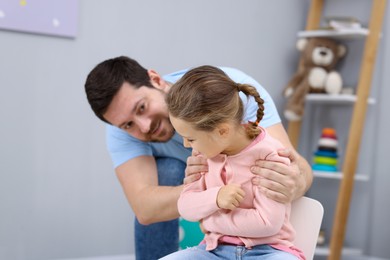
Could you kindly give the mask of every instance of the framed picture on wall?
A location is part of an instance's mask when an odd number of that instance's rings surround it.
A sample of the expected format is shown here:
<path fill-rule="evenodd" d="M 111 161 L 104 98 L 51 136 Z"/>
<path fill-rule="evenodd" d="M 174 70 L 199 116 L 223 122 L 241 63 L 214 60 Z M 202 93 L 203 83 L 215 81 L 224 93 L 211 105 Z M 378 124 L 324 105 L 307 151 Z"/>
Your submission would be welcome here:
<path fill-rule="evenodd" d="M 0 0 L 0 29 L 48 35 L 64 37 L 75 38 L 77 33 L 78 17 L 78 10 L 79 0 Z"/>

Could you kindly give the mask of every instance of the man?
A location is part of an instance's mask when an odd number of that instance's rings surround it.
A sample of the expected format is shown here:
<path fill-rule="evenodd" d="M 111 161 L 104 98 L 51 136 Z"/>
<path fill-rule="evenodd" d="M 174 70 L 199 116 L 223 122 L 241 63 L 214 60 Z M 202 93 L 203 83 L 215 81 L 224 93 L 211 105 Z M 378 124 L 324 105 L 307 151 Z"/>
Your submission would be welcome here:
<path fill-rule="evenodd" d="M 87 97 L 93 111 L 102 120 L 107 123 L 107 145 L 112 158 L 117 176 L 137 219 L 135 225 L 136 259 L 157 259 L 178 249 L 178 219 L 177 201 L 183 186 L 182 182 L 183 178 L 185 183 L 194 181 L 200 177 L 200 173 L 207 171 L 207 162 L 197 156 L 183 146 L 181 138 L 175 132 L 169 120 L 165 96 L 171 85 L 184 75 L 185 70 L 161 77 L 155 70 L 147 70 L 134 60 L 123 56 L 104 61 L 96 66 L 88 75 L 85 85 Z M 254 177 L 253 182 L 270 198 L 280 202 L 289 202 L 303 195 L 310 186 L 312 181 L 311 169 L 307 162 L 294 150 L 282 125 L 274 104 L 268 93 L 253 79 L 239 70 L 228 68 L 222 68 L 232 80 L 241 83 L 247 83 L 256 87 L 264 100 L 265 114 L 261 124 L 270 134 L 288 148 L 279 154 L 291 160 L 291 166 L 269 161 L 257 161 L 252 170 Z M 257 106 L 253 99 L 244 100 L 247 120 L 254 120 Z"/>

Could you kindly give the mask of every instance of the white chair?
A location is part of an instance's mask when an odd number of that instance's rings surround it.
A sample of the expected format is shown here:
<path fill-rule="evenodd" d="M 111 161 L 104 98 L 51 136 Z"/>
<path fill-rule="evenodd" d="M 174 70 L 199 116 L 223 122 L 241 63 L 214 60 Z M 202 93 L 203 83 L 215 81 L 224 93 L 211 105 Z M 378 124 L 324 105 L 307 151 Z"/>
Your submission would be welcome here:
<path fill-rule="evenodd" d="M 296 236 L 294 241 L 294 245 L 298 248 L 302 250 L 307 260 L 313 259 L 318 237 L 323 217 L 324 211 L 322 204 L 318 201 L 314 199 L 306 197 L 302 197 L 292 202 L 291 210 L 290 221 L 296 232 Z"/>

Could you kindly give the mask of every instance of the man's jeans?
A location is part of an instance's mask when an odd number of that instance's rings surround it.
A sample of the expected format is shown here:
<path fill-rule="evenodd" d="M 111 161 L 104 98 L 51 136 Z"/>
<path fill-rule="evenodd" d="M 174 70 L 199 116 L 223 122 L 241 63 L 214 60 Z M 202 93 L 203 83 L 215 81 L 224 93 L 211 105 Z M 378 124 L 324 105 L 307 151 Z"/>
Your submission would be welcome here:
<path fill-rule="evenodd" d="M 135 233 L 135 240 L 136 260 L 153 260 L 158 259 L 179 249 L 179 232 L 178 219 L 164 222 L 161 222 L 145 226 L 140 224 L 136 218 L 134 227 Z M 182 184 L 186 164 L 176 159 L 170 158 L 156 158 L 159 185 L 168 186 L 177 186 Z"/>

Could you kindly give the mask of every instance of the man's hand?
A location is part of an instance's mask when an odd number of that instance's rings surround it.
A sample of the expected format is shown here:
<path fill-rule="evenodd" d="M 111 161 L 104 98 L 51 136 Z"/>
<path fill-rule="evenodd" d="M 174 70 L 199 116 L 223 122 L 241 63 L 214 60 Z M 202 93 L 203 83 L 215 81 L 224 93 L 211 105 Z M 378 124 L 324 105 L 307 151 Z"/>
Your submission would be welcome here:
<path fill-rule="evenodd" d="M 202 233 L 207 234 L 210 232 L 206 230 L 203 225 L 203 219 L 199 221 L 200 229 L 202 232 Z"/>
<path fill-rule="evenodd" d="M 200 153 L 193 149 L 192 151 L 192 155 L 191 156 L 187 158 L 187 165 L 185 171 L 185 177 L 183 181 L 184 184 L 192 183 L 193 182 L 200 179 L 201 175 L 201 173 L 207 172 L 208 168 L 207 159 L 203 157 Z"/>
<path fill-rule="evenodd" d="M 279 155 L 290 159 L 291 163 L 289 166 L 282 163 L 263 160 L 256 161 L 255 166 L 251 167 L 252 173 L 259 175 L 252 179 L 253 184 L 258 186 L 267 197 L 281 203 L 288 203 L 301 196 L 305 193 L 307 184 L 304 176 L 300 171 L 299 163 L 300 156 L 295 150 L 286 149 L 278 151 Z"/>
<path fill-rule="evenodd" d="M 217 203 L 218 207 L 224 209 L 233 210 L 238 207 L 244 198 L 245 194 L 245 193 L 238 184 L 230 184 L 223 186 L 219 191 L 217 197 Z"/>

